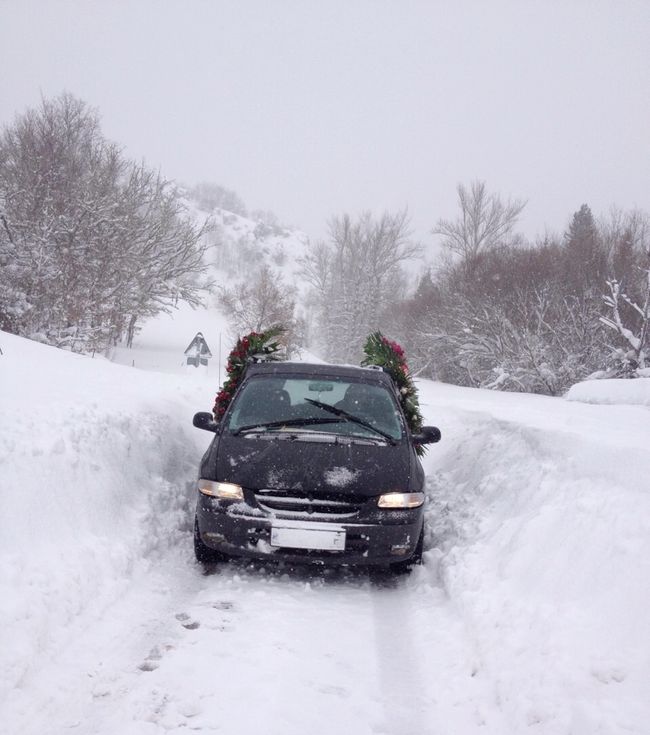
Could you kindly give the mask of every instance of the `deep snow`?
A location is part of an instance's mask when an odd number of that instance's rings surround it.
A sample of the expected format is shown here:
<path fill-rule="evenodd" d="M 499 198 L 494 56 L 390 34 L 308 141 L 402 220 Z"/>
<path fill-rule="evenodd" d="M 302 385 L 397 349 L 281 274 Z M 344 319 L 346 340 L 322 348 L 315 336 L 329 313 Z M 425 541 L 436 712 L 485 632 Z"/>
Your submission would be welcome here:
<path fill-rule="evenodd" d="M 192 560 L 190 532 L 196 468 L 210 436 L 191 427 L 192 413 L 210 408 L 217 385 L 215 370 L 185 368 L 177 345 L 150 337 L 133 353 L 137 368 L 65 353 L 0 332 L 0 726 L 7 733 L 129 734 L 175 732 L 355 733 L 609 735 L 650 731 L 650 408 L 640 405 L 588 405 L 590 387 L 573 390 L 570 400 L 465 389 L 421 381 L 421 398 L 426 419 L 442 428 L 443 440 L 424 459 L 429 478 L 427 551 L 424 566 L 401 578 L 341 570 L 283 569 L 271 565 L 234 563 L 205 574 Z M 147 371 L 146 353 L 159 353 L 159 373 Z"/>

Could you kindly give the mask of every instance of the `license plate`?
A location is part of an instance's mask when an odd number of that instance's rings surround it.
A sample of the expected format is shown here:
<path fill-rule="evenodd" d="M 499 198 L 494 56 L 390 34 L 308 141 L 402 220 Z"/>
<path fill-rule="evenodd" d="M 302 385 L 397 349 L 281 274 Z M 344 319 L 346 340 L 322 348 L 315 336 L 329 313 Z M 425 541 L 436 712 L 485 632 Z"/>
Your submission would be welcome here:
<path fill-rule="evenodd" d="M 283 522 L 274 522 L 271 529 L 271 546 L 276 547 L 292 548 L 314 550 L 341 551 L 345 549 L 346 535 L 345 529 L 339 526 L 332 528 L 332 524 L 305 523 L 288 521 Z"/>

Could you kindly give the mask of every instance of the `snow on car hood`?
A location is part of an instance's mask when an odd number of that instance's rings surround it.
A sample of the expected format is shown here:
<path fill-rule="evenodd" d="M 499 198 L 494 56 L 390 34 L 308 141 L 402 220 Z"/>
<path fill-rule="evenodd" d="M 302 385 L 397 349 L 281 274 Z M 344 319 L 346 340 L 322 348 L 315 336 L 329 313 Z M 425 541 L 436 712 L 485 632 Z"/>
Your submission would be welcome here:
<path fill-rule="evenodd" d="M 408 491 L 412 473 L 410 448 L 404 442 L 394 446 L 386 444 L 364 444 L 358 443 L 342 444 L 295 441 L 223 434 L 220 439 L 216 459 L 216 479 L 235 483 L 247 488 L 310 491 L 324 491 L 344 494 L 351 493 L 372 496 L 391 490 Z"/>

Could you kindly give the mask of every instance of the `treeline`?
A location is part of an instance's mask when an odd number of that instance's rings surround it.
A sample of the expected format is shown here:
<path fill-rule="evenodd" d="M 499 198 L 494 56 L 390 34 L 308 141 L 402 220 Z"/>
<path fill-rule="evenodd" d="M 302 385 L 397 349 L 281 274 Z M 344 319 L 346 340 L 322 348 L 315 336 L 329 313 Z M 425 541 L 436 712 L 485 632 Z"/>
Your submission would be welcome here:
<path fill-rule="evenodd" d="M 287 326 L 289 347 L 308 346 L 334 362 L 358 362 L 366 335 L 378 329 L 403 343 L 416 374 L 462 385 L 556 394 L 589 375 L 633 377 L 650 372 L 650 221 L 646 212 L 615 212 L 597 221 L 586 204 L 574 213 L 566 233 L 530 244 L 515 229 L 526 202 L 501 199 L 479 181 L 458 188 L 457 216 L 438 220 L 431 232 L 441 239 L 444 252 L 435 268 L 414 274 L 421 247 L 412 241 L 407 212 L 333 216 L 328 239 L 310 244 L 299 266 L 312 291 L 297 316 L 298 289 L 282 280 L 282 249 L 272 263 L 259 246 L 268 237 L 289 237 L 289 232 L 271 212 L 249 212 L 237 193 L 215 184 L 199 184 L 187 193 L 194 209 L 205 213 L 205 225 L 197 225 L 177 187 L 144 165 L 128 160 L 117 146 L 103 137 L 97 113 L 78 99 L 66 93 L 18 116 L 0 135 L 0 329 L 79 351 L 101 350 L 124 339 L 130 344 L 140 322 L 183 301 L 198 305 L 207 288 L 205 251 L 208 246 L 222 271 L 229 264 L 228 280 L 216 290 L 218 303 L 237 334 L 281 322 Z M 253 218 L 255 227 L 241 230 L 237 215 Z"/>
<path fill-rule="evenodd" d="M 366 214 L 353 223 L 348 217 L 332 219 L 329 241 L 313 245 L 304 261 L 304 273 L 313 286 L 318 309 L 318 337 L 325 356 L 340 361 L 357 361 L 364 335 L 377 328 L 404 343 L 412 370 L 423 376 L 462 385 L 558 395 L 570 385 L 591 375 L 631 377 L 647 372 L 650 361 L 650 223 L 647 215 L 638 211 L 614 213 L 598 223 L 587 205 L 580 206 L 564 235 L 529 244 L 514 230 L 524 202 L 503 202 L 498 195 L 490 194 L 483 182 L 474 182 L 470 187 L 458 186 L 459 213 L 456 219 L 439 220 L 432 232 L 440 236 L 446 252 L 438 269 L 421 274 L 415 292 L 405 297 L 405 275 L 400 266 L 418 250 L 410 241 L 405 213 L 374 218 Z"/>
<path fill-rule="evenodd" d="M 100 350 L 121 339 L 132 341 L 138 322 L 183 300 L 196 304 L 205 286 L 202 237 L 203 229 L 190 220 L 176 186 L 145 166 L 127 159 L 118 147 L 103 137 L 97 113 L 80 100 L 66 93 L 20 115 L 0 135 L 0 329 L 79 351 Z"/>

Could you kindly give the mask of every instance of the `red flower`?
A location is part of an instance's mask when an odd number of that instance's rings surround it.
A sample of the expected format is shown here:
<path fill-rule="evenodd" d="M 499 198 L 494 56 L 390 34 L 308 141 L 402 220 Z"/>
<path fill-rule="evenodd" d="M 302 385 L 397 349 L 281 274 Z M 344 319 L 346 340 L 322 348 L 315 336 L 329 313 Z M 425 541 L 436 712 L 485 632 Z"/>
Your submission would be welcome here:
<path fill-rule="evenodd" d="M 389 345 L 394 352 L 401 358 L 403 358 L 404 354 L 404 352 L 402 348 L 398 343 L 394 342 L 390 342 Z"/>
<path fill-rule="evenodd" d="M 381 340 L 383 345 L 387 347 L 400 359 L 404 357 L 404 351 L 402 347 L 397 343 L 386 338 L 382 336 Z"/>

